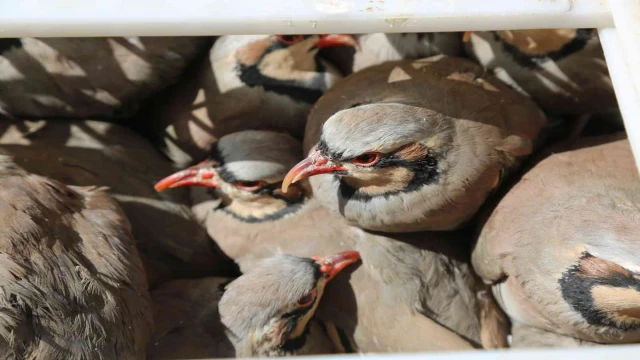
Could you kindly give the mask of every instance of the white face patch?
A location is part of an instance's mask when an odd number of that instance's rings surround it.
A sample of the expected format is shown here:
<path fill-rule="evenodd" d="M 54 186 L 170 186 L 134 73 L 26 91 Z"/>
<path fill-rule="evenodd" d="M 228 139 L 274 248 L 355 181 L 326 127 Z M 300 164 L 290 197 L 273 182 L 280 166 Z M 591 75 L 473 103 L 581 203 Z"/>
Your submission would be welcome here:
<path fill-rule="evenodd" d="M 235 57 L 235 53 L 232 53 L 225 57 L 212 63 L 212 67 L 218 91 L 222 94 L 235 89 L 244 87 L 245 86 L 241 81 L 238 76 L 235 69 L 236 65 Z"/>
<path fill-rule="evenodd" d="M 404 71 L 401 67 L 397 66 L 393 68 L 393 69 L 390 73 L 388 79 L 388 83 L 390 83 L 408 80 L 412 79 L 412 77 Z"/>

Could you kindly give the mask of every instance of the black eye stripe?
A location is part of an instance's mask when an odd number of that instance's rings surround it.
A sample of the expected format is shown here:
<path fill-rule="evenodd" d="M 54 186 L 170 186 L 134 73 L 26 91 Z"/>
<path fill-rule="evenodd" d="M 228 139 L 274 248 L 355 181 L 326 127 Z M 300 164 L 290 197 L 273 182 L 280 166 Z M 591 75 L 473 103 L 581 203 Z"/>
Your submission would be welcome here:
<path fill-rule="evenodd" d="M 283 313 L 282 318 L 298 318 L 302 317 L 310 311 L 317 300 L 317 296 L 315 300 L 311 304 L 304 307 L 299 307 L 292 311 L 284 314 Z"/>
<path fill-rule="evenodd" d="M 566 270 L 558 281 L 561 291 L 563 299 L 577 312 L 583 317 L 588 324 L 596 326 L 611 327 L 623 331 L 627 331 L 640 329 L 640 324 L 621 324 L 611 319 L 609 315 L 597 307 L 591 294 L 591 289 L 596 286 L 601 285 L 622 288 L 631 288 L 640 291 L 640 281 L 632 277 L 626 276 L 620 273 L 614 272 L 611 277 L 602 278 L 594 277 L 581 276 L 581 267 L 579 263 Z M 594 257 L 590 253 L 584 252 L 579 260 L 582 260 Z"/>
<path fill-rule="evenodd" d="M 409 169 L 414 175 L 408 185 L 402 190 L 392 191 L 374 195 L 365 193 L 350 185 L 338 176 L 335 177 L 339 184 L 340 195 L 343 199 L 357 201 L 367 202 L 376 197 L 389 197 L 401 193 L 406 193 L 416 191 L 426 185 L 436 184 L 439 180 L 439 174 L 438 161 L 435 156 L 430 154 L 416 161 L 409 161 L 398 157 L 394 155 L 383 156 L 379 162 L 367 168 L 401 167 Z"/>

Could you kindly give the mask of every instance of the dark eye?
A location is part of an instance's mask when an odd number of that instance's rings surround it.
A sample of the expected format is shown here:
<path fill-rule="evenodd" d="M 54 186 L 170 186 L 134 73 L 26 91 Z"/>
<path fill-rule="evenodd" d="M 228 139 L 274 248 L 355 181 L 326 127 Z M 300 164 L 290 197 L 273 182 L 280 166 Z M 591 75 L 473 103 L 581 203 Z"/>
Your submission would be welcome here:
<path fill-rule="evenodd" d="M 254 191 L 259 189 L 265 185 L 265 182 L 261 181 L 239 181 L 232 184 L 236 187 L 247 191 Z"/>
<path fill-rule="evenodd" d="M 276 39 L 282 43 L 287 45 L 291 45 L 301 41 L 305 38 L 304 37 L 303 35 L 278 35 L 277 34 Z"/>
<path fill-rule="evenodd" d="M 375 164 L 380 160 L 381 156 L 381 154 L 376 152 L 369 152 L 358 156 L 352 159 L 351 162 L 357 165 L 362 166 L 371 166 Z"/>
<path fill-rule="evenodd" d="M 302 297 L 297 301 L 297 305 L 300 307 L 306 307 L 310 305 L 314 302 L 317 292 L 316 288 L 310 292 Z"/>
<path fill-rule="evenodd" d="M 437 165 L 437 163 L 436 159 L 430 157 L 426 159 L 426 162 L 427 166 L 428 166 L 432 167 Z"/>

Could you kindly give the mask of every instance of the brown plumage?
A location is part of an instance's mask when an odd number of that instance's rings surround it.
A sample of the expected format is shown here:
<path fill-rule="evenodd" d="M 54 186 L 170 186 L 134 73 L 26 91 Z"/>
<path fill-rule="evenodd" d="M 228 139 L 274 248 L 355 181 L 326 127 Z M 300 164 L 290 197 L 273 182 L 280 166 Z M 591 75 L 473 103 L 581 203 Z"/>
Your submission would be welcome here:
<path fill-rule="evenodd" d="M 172 169 L 169 162 L 146 141 L 133 132 L 121 126 L 95 121 L 16 121 L 4 119 L 0 124 L 0 151 L 14 156 L 18 164 L 31 172 L 52 178 L 65 183 L 82 186 L 96 185 L 109 187 L 115 199 L 119 202 L 132 224 L 132 230 L 147 271 L 148 282 L 152 285 L 169 278 L 225 274 L 224 258 L 214 247 L 205 230 L 196 223 L 187 205 L 189 201 L 187 192 L 178 191 L 168 192 L 161 196 L 153 191 L 152 184 Z"/>
<path fill-rule="evenodd" d="M 570 148 L 554 147 L 548 152 L 552 155 L 533 166 L 499 202 L 482 228 L 473 256 L 473 266 L 485 281 L 493 284 L 493 292 L 512 320 L 513 347 L 591 345 L 588 343 L 632 343 L 640 341 L 640 249 L 637 238 L 640 215 L 640 182 L 628 141 L 618 138 L 585 138 Z"/>
<path fill-rule="evenodd" d="M 163 284 L 153 292 L 156 326 L 153 342 L 149 349 L 149 359 L 169 359 L 299 355 L 333 353 L 341 347 L 339 340 L 330 336 L 330 327 L 312 319 L 327 283 L 348 265 L 359 260 L 357 252 L 349 251 L 324 258 L 311 259 L 279 254 L 255 264 L 254 268 L 237 279 L 213 278 L 186 280 L 177 280 Z M 335 347 L 333 340 L 339 341 Z"/>
<path fill-rule="evenodd" d="M 358 47 L 352 48 L 338 48 L 326 50 L 324 56 L 335 65 L 346 75 L 359 71 L 365 68 L 386 62 L 407 59 L 417 59 L 440 54 L 451 56 L 459 56 L 462 49 L 461 34 L 454 32 L 441 32 L 439 33 L 376 33 L 355 35 Z"/>
<path fill-rule="evenodd" d="M 412 61 L 390 62 L 365 69 L 342 80 L 339 86 L 328 91 L 315 105 L 310 115 L 304 141 L 304 149 L 310 155 L 291 171 L 284 183 L 283 190 L 292 182 L 308 177 L 318 200 L 331 210 L 358 227 L 377 231 L 402 232 L 429 230 L 447 230 L 459 228 L 469 220 L 506 174 L 515 169 L 520 159 L 532 152 L 536 138 L 547 120 L 535 104 L 489 75 L 479 65 L 467 60 L 439 55 L 434 57 Z"/>
<path fill-rule="evenodd" d="M 250 129 L 267 129 L 287 132 L 301 138 L 309 109 L 321 94 L 335 83 L 341 76 L 337 70 L 317 54 L 321 47 L 352 44 L 353 39 L 347 35 L 309 36 L 232 35 L 219 37 L 206 58 L 202 59 L 177 85 L 167 90 L 163 97 L 154 99 L 141 120 L 147 123 L 147 127 L 171 159 L 179 165 L 186 166 L 195 159 L 205 158 L 218 138 L 233 132 Z"/>
<path fill-rule="evenodd" d="M 466 46 L 467 53 L 473 57 L 503 81 L 529 95 L 546 111 L 554 115 L 580 115 L 590 113 L 612 111 L 618 107 L 600 43 L 595 29 L 538 29 L 531 30 L 474 32 L 468 35 Z"/>
<path fill-rule="evenodd" d="M 67 186 L 54 180 L 29 173 L 18 167 L 9 156 L 0 155 L 0 218 L 2 222 L 0 229 L 0 352 L 2 359 L 46 359 L 57 360 L 106 359 L 144 359 L 146 346 L 152 331 L 151 306 L 144 273 L 126 217 L 115 201 L 100 188 Z"/>
<path fill-rule="evenodd" d="M 210 44 L 212 40 L 202 37 L 113 37 L 109 38 L 34 38 L 0 39 L 0 113 L 7 116 L 41 118 L 81 118 L 94 117 L 114 119 L 130 117 L 135 113 L 141 101 L 174 81 L 193 58 Z"/>
<path fill-rule="evenodd" d="M 339 277 L 326 292 L 327 300 L 318 310 L 319 319 L 333 323 L 353 341 L 353 348 L 363 352 L 425 351 L 471 349 L 472 345 L 458 336 L 456 332 L 476 343 L 480 342 L 479 323 L 474 292 L 475 281 L 465 251 L 469 237 L 462 233 L 433 233 L 387 234 L 368 232 L 348 225 L 342 217 L 334 215 L 308 194 L 308 187 L 294 183 L 287 193 L 282 193 L 279 187 L 287 171 L 301 156 L 299 142 L 288 135 L 262 131 L 245 131 L 225 136 L 216 145 L 215 156 L 206 162 L 162 181 L 156 188 L 161 189 L 177 184 L 207 186 L 222 198 L 222 207 L 210 203 L 211 196 L 201 189 L 193 188 L 200 202 L 193 208 L 222 250 L 236 261 L 245 272 L 250 270 L 258 260 L 280 252 L 303 256 L 353 249 L 361 253 L 362 265 L 350 271 L 350 276 Z"/>

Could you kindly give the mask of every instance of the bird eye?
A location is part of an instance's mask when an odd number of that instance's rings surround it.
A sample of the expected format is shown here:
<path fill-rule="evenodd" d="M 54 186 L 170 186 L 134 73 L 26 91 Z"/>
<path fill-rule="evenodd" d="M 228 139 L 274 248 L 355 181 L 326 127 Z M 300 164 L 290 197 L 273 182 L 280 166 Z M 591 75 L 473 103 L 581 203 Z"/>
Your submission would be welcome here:
<path fill-rule="evenodd" d="M 315 289 L 310 292 L 302 297 L 297 301 L 297 305 L 300 307 L 306 307 L 312 304 L 314 301 L 317 294 L 317 290 Z"/>
<path fill-rule="evenodd" d="M 376 152 L 369 152 L 358 156 L 352 159 L 351 162 L 357 165 L 362 166 L 371 166 L 375 164 L 380 160 L 381 156 L 381 154 Z"/>
<path fill-rule="evenodd" d="M 291 45 L 301 41 L 304 39 L 304 35 L 277 35 L 276 38 L 277 40 L 286 45 Z"/>
<path fill-rule="evenodd" d="M 259 189 L 265 185 L 265 182 L 261 181 L 239 181 L 232 184 L 236 187 L 243 190 L 250 191 L 255 191 Z"/>

